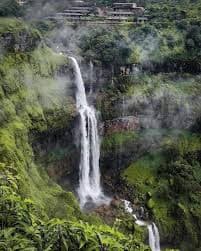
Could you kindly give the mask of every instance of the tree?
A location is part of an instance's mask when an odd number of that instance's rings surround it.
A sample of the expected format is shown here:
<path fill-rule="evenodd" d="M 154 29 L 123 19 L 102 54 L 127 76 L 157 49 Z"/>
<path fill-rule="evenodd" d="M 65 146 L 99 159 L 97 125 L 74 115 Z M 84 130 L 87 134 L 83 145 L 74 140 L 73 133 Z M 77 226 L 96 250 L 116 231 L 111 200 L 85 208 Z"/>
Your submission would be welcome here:
<path fill-rule="evenodd" d="M 123 65 L 127 63 L 131 50 L 127 42 L 121 34 L 120 34 L 116 31 L 109 31 L 103 28 L 100 28 L 94 31 L 94 30 L 88 34 L 83 36 L 80 41 L 80 45 L 83 54 L 86 58 L 101 62 L 105 65 Z"/>
<path fill-rule="evenodd" d="M 0 3 L 0 16 L 4 16 L 2 17 L 9 16 L 15 16 L 17 17 L 22 15 L 22 7 L 18 4 L 16 0 L 1 0 Z"/>
<path fill-rule="evenodd" d="M 201 27 L 197 25 L 192 25 L 194 26 L 190 26 L 187 32 L 186 39 L 186 47 L 187 49 L 197 53 L 199 52 L 199 55 L 201 55 L 201 49 L 200 51 L 201 45 Z"/>

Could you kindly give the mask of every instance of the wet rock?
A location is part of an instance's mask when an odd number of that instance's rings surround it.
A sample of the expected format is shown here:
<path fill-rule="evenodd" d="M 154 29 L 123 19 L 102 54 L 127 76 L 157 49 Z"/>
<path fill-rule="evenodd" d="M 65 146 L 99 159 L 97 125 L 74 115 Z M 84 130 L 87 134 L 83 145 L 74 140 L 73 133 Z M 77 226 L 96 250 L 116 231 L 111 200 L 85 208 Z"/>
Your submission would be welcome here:
<path fill-rule="evenodd" d="M 110 208 L 111 207 L 107 205 L 103 205 L 99 207 L 94 210 L 96 213 L 102 216 L 107 216 L 107 218 L 110 214 L 110 210 L 111 212 Z"/>
<path fill-rule="evenodd" d="M 134 131 L 139 129 L 139 119 L 137 117 L 133 116 L 125 116 L 127 117 L 122 117 L 111 120 L 106 121 L 104 125 L 105 134 L 110 134 L 118 132 L 130 131 Z"/>
<path fill-rule="evenodd" d="M 35 32 L 31 32 L 27 30 L 20 30 L 22 31 L 10 32 L 6 32 L 2 34 L 0 34 L 0 44 L 2 48 L 4 48 L 5 51 L 14 52 L 24 52 L 31 51 L 38 46 L 41 41 L 41 39 L 39 33 L 34 31 Z"/>
<path fill-rule="evenodd" d="M 121 203 L 120 199 L 116 198 L 113 198 L 111 202 L 111 206 L 114 207 L 118 208 L 121 204 Z"/>
<path fill-rule="evenodd" d="M 35 157 L 39 163 L 40 163 L 45 167 L 48 174 L 52 179 L 61 185 L 61 186 L 70 190 L 74 190 L 78 183 L 78 176 L 79 170 L 78 172 L 79 162 L 79 150 L 76 146 L 73 137 L 72 128 L 70 123 L 69 126 L 61 129 L 53 130 L 34 134 L 33 139 L 32 146 L 34 151 Z"/>

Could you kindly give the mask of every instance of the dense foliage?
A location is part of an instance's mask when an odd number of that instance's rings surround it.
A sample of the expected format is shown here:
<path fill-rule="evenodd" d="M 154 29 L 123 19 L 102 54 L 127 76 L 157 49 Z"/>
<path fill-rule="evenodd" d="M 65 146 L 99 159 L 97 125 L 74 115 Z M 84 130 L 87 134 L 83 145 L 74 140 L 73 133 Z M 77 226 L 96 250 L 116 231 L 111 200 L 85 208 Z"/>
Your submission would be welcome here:
<path fill-rule="evenodd" d="M 183 250 L 199 250 L 200 244 L 200 221 L 201 217 L 200 204 L 200 186 L 201 182 L 200 177 L 201 164 L 200 153 L 201 149 L 200 122 L 200 106 L 199 106 L 201 91 L 200 86 L 200 76 L 181 74 L 176 73 L 155 75 L 144 73 L 138 73 L 137 75 L 131 76 L 121 76 L 114 81 L 114 86 L 105 87 L 99 95 L 98 106 L 101 111 L 104 121 L 117 118 L 123 116 L 138 116 L 140 119 L 140 128 L 135 131 L 114 131 L 105 136 L 102 142 L 102 154 L 107 168 L 119 175 L 119 167 L 123 181 L 129 183 L 133 189 L 125 188 L 125 192 L 131 200 L 136 201 L 136 197 L 149 212 L 151 216 L 160 228 L 161 242 L 168 243 L 172 243 Z M 182 128 L 189 126 L 188 131 Z M 189 112 L 185 112 L 186 107 Z M 190 119 L 194 122 L 189 123 Z"/>
<path fill-rule="evenodd" d="M 174 1 L 169 1 L 165 2 L 161 1 L 146 2 L 145 6 L 149 20 L 146 24 L 136 27 L 130 24 L 119 25 L 116 30 L 100 29 L 83 36 L 81 40 L 81 47 L 83 50 L 83 55 L 95 60 L 102 61 L 104 64 L 110 54 L 114 58 L 113 62 L 114 66 L 121 64 L 124 65 L 127 63 L 136 63 L 145 64 L 146 66 L 151 64 L 156 70 L 177 71 L 182 68 L 188 72 L 197 72 L 200 70 L 201 54 L 201 46 L 200 27 L 201 21 L 199 13 L 201 6 L 199 1 L 192 2 L 187 0 L 183 2 Z M 116 51 L 119 50 L 119 55 L 118 57 Z"/>
<path fill-rule="evenodd" d="M 134 240 L 132 235 L 126 237 L 116 229 L 103 225 L 96 226 L 80 221 L 68 221 L 54 218 L 48 221 L 41 220 L 38 214 L 42 212 L 37 210 L 37 206 L 31 199 L 23 199 L 19 194 L 19 188 L 21 181 L 18 172 L 15 168 L 6 166 L 1 163 L 0 166 L 0 191 L 1 195 L 0 200 L 0 207 L 1 211 L 0 218 L 0 227 L 1 231 L 0 235 L 1 239 L 0 244 L 0 248 L 2 251 L 15 250 L 31 250 L 44 251 L 50 250 L 54 251 L 61 250 L 95 250 L 125 250 L 132 251 L 139 250 L 141 251 L 149 249 Z"/>
<path fill-rule="evenodd" d="M 101 152 L 101 162 L 105 184 L 115 193 L 132 201 L 137 210 L 143 206 L 147 219 L 155 221 L 161 234 L 161 243 L 165 246 L 178 247 L 183 251 L 200 250 L 201 244 L 201 142 L 201 109 L 200 105 L 201 89 L 200 67 L 201 63 L 201 21 L 200 16 L 201 4 L 199 0 L 189 1 L 158 0 L 140 1 L 136 2 L 146 7 L 149 21 L 145 24 L 137 25 L 123 23 L 114 27 L 96 27 L 82 31 L 76 26 L 59 29 L 57 43 L 61 36 L 67 45 L 66 36 L 71 36 L 72 32 L 80 32 L 75 44 L 86 62 L 93 61 L 96 73 L 101 72 L 106 75 L 104 84 L 97 78 L 100 89 L 96 97 L 97 107 L 105 124 L 119 118 L 127 119 L 133 116 L 139 123 L 135 129 L 116 128 L 103 136 Z M 134 226 L 132 218 L 122 212 L 105 217 L 111 226 L 105 225 L 101 219 L 94 214 L 88 215 L 80 211 L 77 201 L 73 194 L 64 190 L 57 182 L 57 176 L 77 172 L 69 159 L 78 159 L 72 142 L 65 143 L 68 134 L 72 134 L 71 128 L 76 116 L 72 88 L 65 74 L 65 82 L 57 73 L 67 71 L 72 76 L 72 70 L 67 59 L 55 53 L 45 45 L 40 33 L 17 19 L 0 18 L 0 154 L 0 250 L 76 250 L 129 250 L 150 250 L 141 243 L 147 240 L 147 230 L 141 227 L 138 233 Z M 30 1 L 25 7 L 27 16 L 33 18 L 54 13 L 66 7 L 66 1 L 45 1 Z M 0 16 L 21 16 L 22 10 L 14 0 L 2 0 L 0 4 Z M 48 37 L 54 28 L 58 29 L 60 24 L 41 20 L 34 24 Z M 97 0 L 99 5 L 111 5 L 113 1 Z M 119 225 L 113 223 L 116 216 L 122 218 L 116 222 L 126 221 Z M 128 75 L 120 69 L 125 66 L 130 70 Z M 69 188 L 69 184 L 64 184 L 65 189 Z M 64 138 L 59 144 L 58 138 Z M 134 65 L 136 71 L 131 72 Z M 56 147 L 51 148 L 54 142 Z"/>
<path fill-rule="evenodd" d="M 103 28 L 99 28 L 83 36 L 81 39 L 80 47 L 86 59 L 93 59 L 93 61 L 102 62 L 105 66 L 109 65 L 114 64 L 112 65 L 118 66 L 122 64 L 126 64 L 128 60 L 130 53 L 131 52 L 127 42 L 123 39 L 123 35 L 122 35 L 117 32 L 112 32 L 107 30 Z"/>
<path fill-rule="evenodd" d="M 22 9 L 19 5 L 16 0 L 1 0 L 0 5 L 0 16 L 4 16 L 2 17 L 9 16 L 18 16 L 22 15 Z"/>

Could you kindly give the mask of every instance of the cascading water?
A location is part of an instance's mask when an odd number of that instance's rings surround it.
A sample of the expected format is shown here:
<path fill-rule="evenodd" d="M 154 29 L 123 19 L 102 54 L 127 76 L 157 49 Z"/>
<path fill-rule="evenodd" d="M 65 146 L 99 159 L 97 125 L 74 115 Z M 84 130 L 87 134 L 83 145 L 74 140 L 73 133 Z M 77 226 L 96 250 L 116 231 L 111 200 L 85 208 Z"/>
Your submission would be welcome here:
<path fill-rule="evenodd" d="M 156 225 L 154 224 L 156 223 L 151 223 L 153 224 L 150 224 L 146 227 L 148 227 L 149 235 L 149 245 L 152 251 L 160 251 L 160 238 L 158 229 Z"/>
<path fill-rule="evenodd" d="M 81 148 L 81 152 L 80 163 L 79 167 L 80 171 L 78 193 L 80 200 L 80 204 L 83 208 L 87 202 L 91 202 L 98 205 L 107 201 L 107 199 L 103 194 L 100 182 L 99 160 L 100 152 L 100 145 L 98 133 L 97 122 L 95 111 L 95 109 L 88 104 L 85 91 L 85 88 L 81 73 L 79 66 L 75 58 L 70 57 L 73 63 L 74 68 L 75 72 L 75 80 L 77 88 L 76 95 L 76 105 L 80 116 Z"/>
<path fill-rule="evenodd" d="M 84 207 L 87 202 L 91 202 L 97 205 L 104 203 L 108 203 L 110 200 L 103 194 L 100 182 L 99 160 L 100 152 L 100 145 L 97 126 L 97 121 L 95 111 L 93 107 L 89 106 L 86 96 L 84 84 L 79 66 L 75 58 L 70 57 L 73 63 L 74 68 L 75 72 L 75 80 L 77 88 L 76 95 L 76 104 L 80 117 L 81 146 L 80 170 L 80 175 L 78 191 L 80 202 L 81 207 Z M 132 214 L 135 220 L 135 223 L 141 226 L 147 226 L 149 234 L 149 244 L 152 251 L 160 251 L 160 240 L 159 233 L 158 229 L 154 223 L 148 223 L 144 221 L 138 220 L 135 214 L 133 214 L 133 210 L 129 201 L 123 200 L 125 209 L 128 213 Z"/>
<path fill-rule="evenodd" d="M 125 211 L 133 215 L 134 219 L 135 219 L 135 223 L 140 226 L 146 226 L 148 230 L 149 236 L 149 245 L 152 251 L 160 251 L 160 239 L 159 232 L 157 227 L 154 222 L 150 223 L 146 222 L 147 221 L 138 220 L 135 214 L 133 214 L 133 210 L 129 201 L 125 200 L 123 200 L 124 204 Z"/>

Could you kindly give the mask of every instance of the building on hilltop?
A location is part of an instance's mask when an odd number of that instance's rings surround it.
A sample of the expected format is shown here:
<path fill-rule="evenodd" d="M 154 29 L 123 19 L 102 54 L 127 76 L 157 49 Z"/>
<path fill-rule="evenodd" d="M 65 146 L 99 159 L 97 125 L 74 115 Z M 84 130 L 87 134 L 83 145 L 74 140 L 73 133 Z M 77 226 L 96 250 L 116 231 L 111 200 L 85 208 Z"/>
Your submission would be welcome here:
<path fill-rule="evenodd" d="M 106 18 L 112 20 L 112 19 L 122 21 L 132 21 L 137 20 L 137 18 L 144 15 L 145 9 L 142 7 L 138 7 L 136 3 L 114 3 L 112 9 L 108 10 L 106 14 Z"/>
<path fill-rule="evenodd" d="M 147 17 L 144 16 L 145 10 L 143 7 L 138 7 L 136 3 L 114 3 L 112 7 L 111 8 L 107 7 L 97 7 L 91 3 L 80 0 L 77 1 L 73 2 L 73 4 L 62 12 L 58 13 L 51 17 L 47 17 L 47 19 L 59 20 L 76 21 L 80 21 L 84 20 L 91 21 L 101 20 L 101 22 L 105 22 L 109 21 L 111 23 L 116 23 L 124 21 L 131 22 L 142 23 L 146 21 L 147 21 Z"/>
<path fill-rule="evenodd" d="M 123 10 L 128 11 L 132 10 L 132 9 L 137 7 L 137 4 L 135 3 L 113 3 L 113 7 L 114 11 L 121 11 Z"/>
<path fill-rule="evenodd" d="M 145 10 L 143 7 L 138 7 L 136 3 L 114 3 L 113 6 L 113 11 L 116 12 L 122 12 L 120 13 L 126 12 L 124 13 L 132 12 L 134 16 L 139 16 L 144 14 Z"/>

